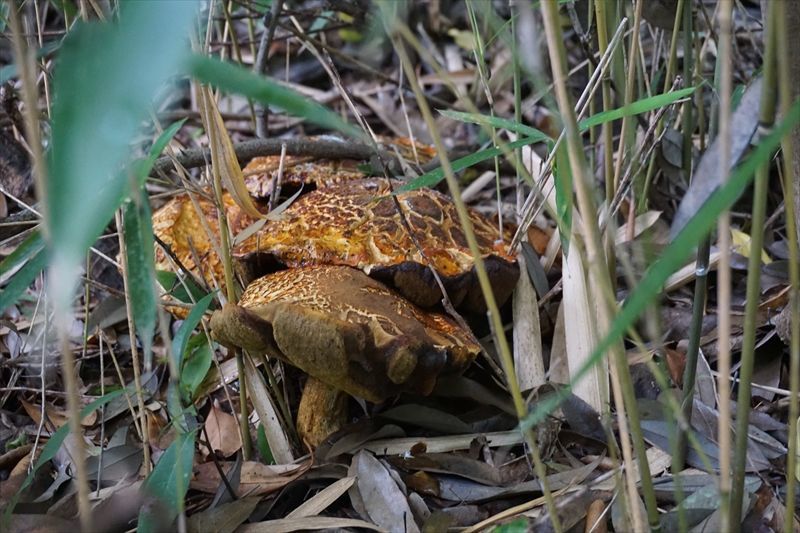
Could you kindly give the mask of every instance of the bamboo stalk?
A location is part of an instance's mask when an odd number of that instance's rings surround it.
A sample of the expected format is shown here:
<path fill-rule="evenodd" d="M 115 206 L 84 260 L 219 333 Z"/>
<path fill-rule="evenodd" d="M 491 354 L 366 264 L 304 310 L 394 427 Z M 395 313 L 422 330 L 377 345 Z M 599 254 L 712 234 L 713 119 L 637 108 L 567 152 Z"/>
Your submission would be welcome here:
<path fill-rule="evenodd" d="M 727 209 L 721 214 L 718 222 L 717 243 L 720 256 L 717 271 L 718 356 L 717 369 L 719 373 L 717 381 L 719 421 L 718 428 L 718 442 L 720 450 L 720 476 L 719 480 L 720 502 L 720 530 L 724 533 L 732 531 L 729 512 L 730 506 L 731 476 L 731 384 L 730 380 L 731 358 L 730 342 L 731 328 L 730 308 L 731 304 L 730 235 L 730 213 Z M 723 174 L 723 182 L 727 181 L 730 165 L 731 139 L 732 69 L 731 59 L 732 39 L 732 0 L 722 0 L 719 11 L 720 37 L 718 61 L 720 65 L 720 102 L 718 115 L 719 120 L 720 163 Z"/>
<path fill-rule="evenodd" d="M 790 533 L 793 529 L 793 521 L 797 488 L 798 460 L 800 449 L 798 426 L 800 415 L 800 252 L 798 248 L 800 237 L 797 218 L 800 214 L 795 212 L 796 198 L 791 197 L 797 193 L 793 181 L 799 178 L 793 175 L 793 163 L 800 154 L 793 153 L 797 144 L 788 135 L 782 142 L 783 168 L 783 188 L 787 239 L 789 254 L 789 275 L 791 290 L 788 306 L 790 306 L 790 366 L 789 371 L 790 387 L 788 423 L 789 446 L 786 470 L 786 510 L 784 522 L 784 533 Z M 789 26 L 789 15 L 787 9 L 797 10 L 793 15 L 795 22 L 800 15 L 798 6 L 788 6 L 784 3 L 779 3 L 775 27 L 778 50 L 778 72 L 781 115 L 785 115 L 791 107 L 793 95 L 790 76 Z"/>
<path fill-rule="evenodd" d="M 597 213 L 586 176 L 582 144 L 573 107 L 566 88 L 565 51 L 559 22 L 557 5 L 554 0 L 542 1 L 542 8 L 548 42 L 555 91 L 566 134 L 569 158 L 585 233 L 587 263 L 599 305 L 604 312 L 598 313 L 598 331 L 604 335 L 609 328 L 609 317 L 617 310 L 602 247 L 602 242 L 597 222 Z M 637 456 L 649 525 L 656 530 L 659 526 L 659 518 L 638 412 L 627 360 L 621 343 L 615 343 L 611 349 L 614 359 L 611 372 L 612 389 L 614 393 L 623 457 L 628 466 L 626 474 L 634 529 L 641 531 L 644 525 L 634 502 L 638 501 L 636 482 L 632 475 L 633 456 L 630 448 L 632 439 Z M 625 415 L 626 410 L 630 417 L 630 425 Z"/>
<path fill-rule="evenodd" d="M 770 162 L 768 161 L 759 167 L 755 174 L 751 232 L 751 250 L 755 251 L 749 255 L 744 326 L 741 356 L 740 379 L 737 400 L 736 428 L 729 526 L 736 530 L 742 522 L 745 469 L 747 453 L 748 430 L 754 360 L 756 328 L 760 291 L 761 255 L 758 251 L 762 249 Z M 766 48 L 764 60 L 764 90 L 762 96 L 760 115 L 760 128 L 770 128 L 774 122 L 775 112 L 775 103 L 774 92 L 768 89 L 776 85 L 776 59 L 777 39 L 774 30 L 778 2 L 769 3 L 769 12 L 766 36 Z"/>

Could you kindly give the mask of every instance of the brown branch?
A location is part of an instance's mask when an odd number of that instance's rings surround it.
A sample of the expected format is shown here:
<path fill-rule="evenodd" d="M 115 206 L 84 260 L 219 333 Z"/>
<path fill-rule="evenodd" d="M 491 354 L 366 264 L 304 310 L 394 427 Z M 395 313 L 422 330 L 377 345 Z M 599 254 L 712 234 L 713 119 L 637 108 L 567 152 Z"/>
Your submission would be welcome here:
<path fill-rule="evenodd" d="M 300 139 L 255 139 L 242 142 L 234 143 L 234 149 L 240 164 L 244 165 L 257 156 L 279 155 L 281 151 L 281 146 L 286 144 L 286 154 L 294 156 L 310 156 L 316 158 L 370 160 L 375 154 L 374 148 L 364 144 L 347 141 L 302 138 Z M 174 158 L 185 168 L 194 168 L 210 164 L 210 152 L 208 148 L 187 149 Z M 173 157 L 166 156 L 157 158 L 150 175 L 168 171 L 173 164 Z M 381 156 L 390 160 L 394 159 L 391 154 L 382 151 Z"/>

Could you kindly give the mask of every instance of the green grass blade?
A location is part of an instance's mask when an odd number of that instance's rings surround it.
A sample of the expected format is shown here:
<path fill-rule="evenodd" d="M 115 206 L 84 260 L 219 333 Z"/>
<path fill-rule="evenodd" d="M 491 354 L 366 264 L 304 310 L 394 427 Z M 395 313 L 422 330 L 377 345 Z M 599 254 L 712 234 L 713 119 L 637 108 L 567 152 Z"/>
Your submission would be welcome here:
<path fill-rule="evenodd" d="M 137 182 L 142 188 L 157 159 L 180 129 L 187 119 L 183 119 L 173 123 L 165 129 L 156 139 L 150 149 L 146 157 L 136 162 L 134 171 L 137 178 Z"/>
<path fill-rule="evenodd" d="M 103 230 L 127 193 L 128 175 L 119 171 L 129 157 L 131 141 L 145 118 L 154 94 L 176 71 L 187 54 L 187 38 L 198 2 L 162 1 L 158 2 L 122 2 L 118 22 L 83 24 L 72 31 L 63 43 L 54 78 L 55 97 L 52 110 L 52 142 L 48 157 L 46 212 L 49 228 L 56 305 L 63 309 L 69 302 L 78 266 L 83 260 L 85 252 Z"/>
<path fill-rule="evenodd" d="M 259 102 L 278 107 L 289 113 L 321 126 L 339 131 L 349 136 L 359 138 L 363 137 L 361 131 L 343 120 L 337 114 L 318 103 L 265 77 L 259 76 L 244 68 L 236 65 L 200 55 L 192 55 L 188 61 L 189 71 L 197 80 L 212 85 L 225 91 L 237 93 Z"/>
<path fill-rule="evenodd" d="M 732 172 L 728 181 L 714 193 L 664 251 L 659 260 L 649 268 L 637 287 L 632 292 L 612 324 L 610 329 L 578 372 L 571 377 L 571 383 L 538 404 L 536 409 L 521 423 L 522 430 L 526 430 L 540 423 L 561 404 L 571 391 L 571 385 L 579 380 L 596 364 L 601 361 L 612 344 L 618 341 L 659 294 L 667 278 L 684 264 L 692 250 L 715 226 L 719 214 L 733 205 L 750 183 L 757 168 L 769 160 L 780 145 L 781 138 L 789 132 L 800 120 L 800 100 L 794 105 L 779 126 L 759 142 L 751 155 Z"/>

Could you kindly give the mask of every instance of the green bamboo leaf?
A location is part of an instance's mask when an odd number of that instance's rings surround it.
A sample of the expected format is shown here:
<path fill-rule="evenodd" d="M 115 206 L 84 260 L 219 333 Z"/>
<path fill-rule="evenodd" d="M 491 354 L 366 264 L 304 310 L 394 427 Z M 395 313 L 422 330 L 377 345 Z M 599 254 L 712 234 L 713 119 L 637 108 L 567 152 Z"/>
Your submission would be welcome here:
<path fill-rule="evenodd" d="M 137 335 L 142 345 L 146 370 L 152 367 L 152 342 L 157 320 L 157 301 L 154 283 L 155 274 L 154 259 L 154 243 L 151 212 L 146 194 L 143 189 L 139 192 L 140 198 L 138 202 L 129 200 L 123 205 L 124 235 L 126 251 L 128 287 L 132 313 Z"/>
<path fill-rule="evenodd" d="M 191 337 L 188 343 L 180 372 L 180 378 L 181 392 L 186 395 L 184 397 L 187 404 L 191 404 L 194 398 L 195 393 L 207 374 L 211 366 L 214 352 L 205 333 L 201 333 Z"/>
<path fill-rule="evenodd" d="M 643 99 L 633 103 L 629 106 L 599 113 L 580 122 L 579 127 L 582 132 L 590 128 L 607 122 L 653 110 L 670 104 L 691 94 L 697 87 L 689 87 L 683 89 L 666 93 Z M 511 150 L 534 143 L 547 141 L 552 139 L 539 130 L 510 120 L 491 116 L 445 110 L 439 112 L 456 120 L 502 128 L 527 137 L 516 141 L 506 144 L 507 149 Z M 498 148 L 489 148 L 456 160 L 452 162 L 453 171 L 457 172 L 488 159 L 498 156 L 504 153 Z M 439 183 L 444 177 L 444 172 L 440 167 L 422 175 L 396 190 L 396 192 L 403 192 L 424 187 L 432 187 Z"/>
<path fill-rule="evenodd" d="M 35 230 L 18 245 L 11 254 L 4 258 L 0 263 L 0 279 L 4 278 L 34 256 L 44 248 L 44 242 L 39 231 Z"/>
<path fill-rule="evenodd" d="M 192 331 L 196 328 L 210 304 L 214 295 L 213 293 L 207 295 L 193 306 L 189 314 L 182 324 L 173 338 L 172 351 L 175 358 L 177 368 L 181 368 L 183 357 Z"/>
<path fill-rule="evenodd" d="M 70 33 L 63 43 L 54 78 L 55 97 L 52 110 L 52 141 L 48 159 L 46 210 L 50 236 L 53 297 L 58 308 L 65 309 L 70 301 L 79 266 L 87 249 L 101 233 L 126 195 L 129 185 L 128 174 L 119 171 L 130 155 L 130 143 L 147 114 L 153 95 L 177 69 L 186 56 L 189 30 L 198 3 L 175 0 L 164 0 L 159 2 L 122 2 L 116 22 L 81 24 Z"/>
<path fill-rule="evenodd" d="M 144 186 L 145 182 L 158 158 L 186 121 L 188 119 L 184 119 L 175 122 L 169 126 L 160 134 L 151 147 L 146 157 L 137 161 L 134 166 L 134 172 L 140 187 Z"/>
<path fill-rule="evenodd" d="M 582 132 L 592 127 L 623 118 L 627 116 L 632 116 L 664 107 L 690 95 L 695 91 L 697 87 L 688 87 L 686 88 L 657 95 L 639 100 L 626 107 L 622 107 L 596 114 L 579 122 L 579 128 Z M 464 122 L 506 129 L 515 133 L 533 138 L 550 139 L 548 135 L 535 128 L 511 120 L 493 116 L 447 110 L 439 110 L 441 114 L 450 118 Z"/>
<path fill-rule="evenodd" d="M 347 135 L 358 138 L 364 137 L 359 130 L 342 120 L 340 116 L 318 103 L 265 77 L 259 76 L 244 68 L 236 65 L 200 55 L 192 55 L 187 63 L 190 74 L 201 82 L 207 83 L 228 92 L 233 92 L 266 104 L 278 107 L 289 113 L 324 127 L 337 130 Z"/>
<path fill-rule="evenodd" d="M 563 251 L 569 250 L 569 239 L 571 235 L 571 230 L 573 206 L 573 190 L 572 173 L 569 160 L 566 143 L 561 143 L 556 154 L 556 164 L 553 168 L 554 181 L 556 193 L 556 201 L 557 221 L 559 225 L 559 232 Z"/>
<path fill-rule="evenodd" d="M 630 105 L 599 113 L 580 121 L 578 125 L 581 132 L 585 131 L 592 127 L 623 118 L 627 116 L 633 116 L 670 105 L 681 99 L 685 98 L 692 94 L 699 86 L 694 86 L 678 90 L 668 92 L 639 100 L 630 104 Z"/>
<path fill-rule="evenodd" d="M 199 300 L 205 296 L 206 292 L 197 285 L 191 277 L 186 277 L 181 281 L 176 273 L 170 271 L 156 270 L 156 279 L 161 287 L 170 295 L 182 302 L 190 304 Z"/>
<path fill-rule="evenodd" d="M 512 120 L 494 116 L 470 113 L 448 110 L 438 110 L 439 113 L 449 118 L 463 122 L 503 129 L 537 140 L 532 142 L 543 142 L 547 140 L 554 140 L 550 136 L 540 130 Z"/>
<path fill-rule="evenodd" d="M 749 185 L 757 168 L 767 162 L 780 145 L 781 138 L 800 122 L 800 100 L 798 100 L 780 124 L 769 135 L 762 139 L 748 158 L 731 173 L 729 180 L 712 194 L 706 202 L 663 252 L 660 258 L 647 271 L 637 287 L 633 290 L 615 319 L 606 335 L 600 342 L 586 362 L 571 379 L 571 383 L 538 404 L 535 410 L 520 423 L 523 431 L 540 423 L 562 403 L 571 391 L 572 384 L 580 380 L 595 365 L 600 362 L 611 345 L 620 339 L 658 295 L 668 277 L 684 264 L 692 250 L 716 225 L 718 216 L 725 210 L 730 208 Z"/>
<path fill-rule="evenodd" d="M 454 172 L 458 172 L 483 161 L 500 155 L 504 152 L 498 148 L 488 148 L 475 153 L 455 160 L 450 163 Z M 395 190 L 395 194 L 425 187 L 432 187 L 439 183 L 444 177 L 444 170 L 440 167 L 424 174 L 414 179 Z M 543 141 L 541 139 L 535 138 L 525 138 L 507 144 L 506 147 L 511 150 L 534 143 Z"/>
<path fill-rule="evenodd" d="M 47 256 L 42 237 L 38 231 L 34 231 L 8 256 L 0 264 L 0 279 L 4 278 L 12 272 L 16 271 L 9 281 L 0 292 L 0 313 L 15 303 L 30 285 L 45 266 Z"/>
<path fill-rule="evenodd" d="M 175 440 L 160 458 L 154 469 L 148 477 L 144 484 L 144 490 L 159 501 L 158 513 L 150 512 L 156 510 L 145 508 L 140 512 L 137 531 L 144 533 L 158 530 L 158 526 L 171 525 L 174 520 L 183 509 L 183 501 L 189 486 L 192 470 L 194 454 L 195 435 L 192 431 L 179 434 Z"/>

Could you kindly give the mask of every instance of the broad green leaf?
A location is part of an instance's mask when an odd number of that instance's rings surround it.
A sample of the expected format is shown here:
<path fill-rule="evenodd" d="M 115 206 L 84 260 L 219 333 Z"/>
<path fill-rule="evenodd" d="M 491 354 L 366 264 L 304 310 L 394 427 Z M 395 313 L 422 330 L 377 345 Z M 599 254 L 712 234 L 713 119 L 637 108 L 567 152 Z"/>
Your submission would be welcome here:
<path fill-rule="evenodd" d="M 52 109 L 52 141 L 48 159 L 46 212 L 49 224 L 53 294 L 57 308 L 66 309 L 78 274 L 77 269 L 87 249 L 101 233 L 126 195 L 129 181 L 127 173 L 119 172 L 129 158 L 131 141 L 145 118 L 155 93 L 177 70 L 187 53 L 187 42 L 193 14 L 199 4 L 193 1 L 163 0 L 159 2 L 122 2 L 116 22 L 81 24 L 70 33 L 63 43 L 53 82 L 55 97 Z"/>
<path fill-rule="evenodd" d="M 144 484 L 144 489 L 148 494 L 157 498 L 160 504 L 158 518 L 145 510 L 140 511 L 137 531 L 142 532 L 156 531 L 156 525 L 171 524 L 184 507 L 184 498 L 189 486 L 192 470 L 194 454 L 195 436 L 194 432 L 181 433 L 159 459 L 154 469 L 148 477 Z"/>
<path fill-rule="evenodd" d="M 334 129 L 353 137 L 360 138 L 364 136 L 359 130 L 343 121 L 340 116 L 318 103 L 265 77 L 259 76 L 242 67 L 200 55 L 192 55 L 188 62 L 189 71 L 197 80 L 215 86 L 224 91 L 237 93 L 262 103 L 278 107 L 295 116 L 301 117 L 308 121 L 327 128 Z"/>
<path fill-rule="evenodd" d="M 20 496 L 32 482 L 37 471 L 45 464 L 54 458 L 56 454 L 59 450 L 64 440 L 70 431 L 70 424 L 65 424 L 49 437 L 33 467 L 19 489 L 12 497 L 6 508 L 0 521 L 0 531 L 6 531 L 5 525 L 10 518 L 16 504 Z M 86 405 L 80 412 L 81 419 L 87 416 L 97 409 L 105 405 L 114 399 L 122 395 L 127 389 L 119 389 L 115 391 L 110 392 Z"/>
<path fill-rule="evenodd" d="M 152 368 L 152 342 L 157 320 L 157 302 L 154 283 L 155 272 L 154 265 L 154 242 L 150 207 L 144 189 L 135 193 L 140 195 L 139 201 L 128 200 L 123 207 L 123 232 L 126 250 L 128 287 L 132 313 L 136 331 L 143 348 L 145 369 Z"/>
<path fill-rule="evenodd" d="M 683 265 L 697 245 L 716 225 L 719 214 L 730 208 L 749 185 L 757 168 L 770 160 L 774 152 L 780 145 L 781 138 L 800 122 L 800 99 L 792 107 L 782 122 L 767 136 L 761 140 L 747 159 L 731 173 L 728 181 L 714 192 L 689 222 L 663 251 L 660 258 L 647 271 L 637 287 L 633 290 L 613 322 L 610 329 L 578 372 L 571 377 L 571 383 L 538 404 L 536 409 L 520 422 L 523 429 L 534 427 L 541 422 L 560 405 L 571 391 L 572 384 L 578 381 L 596 364 L 601 361 L 612 344 L 618 341 L 659 294 L 667 278 Z"/>
<path fill-rule="evenodd" d="M 173 338 L 172 351 L 175 358 L 177 368 L 181 368 L 183 357 L 192 332 L 196 328 L 210 304 L 214 295 L 213 293 L 207 295 L 195 304 Z"/>

